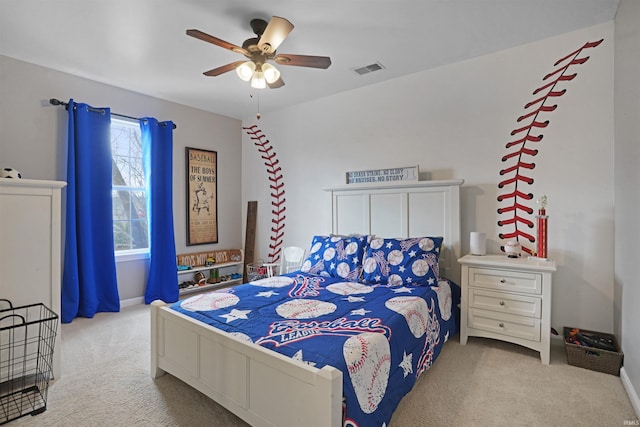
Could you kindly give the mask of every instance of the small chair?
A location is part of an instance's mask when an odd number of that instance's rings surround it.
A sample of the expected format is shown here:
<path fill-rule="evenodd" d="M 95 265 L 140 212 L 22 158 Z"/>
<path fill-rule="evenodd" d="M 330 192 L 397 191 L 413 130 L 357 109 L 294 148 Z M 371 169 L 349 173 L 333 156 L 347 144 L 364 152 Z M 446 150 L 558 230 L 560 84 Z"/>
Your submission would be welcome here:
<path fill-rule="evenodd" d="M 300 270 L 305 257 L 305 249 L 300 247 L 291 246 L 289 247 L 285 247 L 282 252 L 280 270 L 280 274 L 283 274 Z"/>

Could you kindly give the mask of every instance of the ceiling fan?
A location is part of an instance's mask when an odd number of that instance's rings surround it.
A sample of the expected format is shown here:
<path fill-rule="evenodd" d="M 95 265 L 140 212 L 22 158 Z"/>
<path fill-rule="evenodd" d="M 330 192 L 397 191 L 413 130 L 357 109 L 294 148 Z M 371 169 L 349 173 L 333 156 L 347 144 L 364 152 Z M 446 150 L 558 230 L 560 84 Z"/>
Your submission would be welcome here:
<path fill-rule="evenodd" d="M 261 19 L 253 19 L 250 23 L 252 29 L 256 36 L 245 40 L 241 47 L 195 29 L 188 29 L 185 34 L 244 55 L 248 60 L 238 61 L 221 66 L 202 73 L 207 76 L 217 76 L 235 69 L 239 77 L 245 81 L 251 81 L 251 86 L 255 88 L 264 88 L 268 85 L 271 89 L 283 86 L 284 82 L 280 76 L 279 70 L 268 61 L 272 61 L 279 65 L 286 65 L 326 69 L 331 65 L 330 57 L 275 53 L 277 49 L 294 27 L 287 19 L 281 17 L 273 16 L 268 23 Z"/>

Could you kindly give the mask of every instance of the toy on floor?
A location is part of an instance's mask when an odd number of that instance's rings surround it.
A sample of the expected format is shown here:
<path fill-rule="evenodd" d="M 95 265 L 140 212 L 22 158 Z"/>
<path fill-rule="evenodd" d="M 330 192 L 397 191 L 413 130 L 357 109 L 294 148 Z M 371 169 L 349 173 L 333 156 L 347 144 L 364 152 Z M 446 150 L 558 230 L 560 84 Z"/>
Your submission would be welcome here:
<path fill-rule="evenodd" d="M 617 352 L 617 349 L 613 340 L 590 333 L 586 332 L 582 332 L 577 327 L 571 330 L 566 338 L 567 343 L 584 346 L 585 347 L 592 347 L 609 351 Z"/>

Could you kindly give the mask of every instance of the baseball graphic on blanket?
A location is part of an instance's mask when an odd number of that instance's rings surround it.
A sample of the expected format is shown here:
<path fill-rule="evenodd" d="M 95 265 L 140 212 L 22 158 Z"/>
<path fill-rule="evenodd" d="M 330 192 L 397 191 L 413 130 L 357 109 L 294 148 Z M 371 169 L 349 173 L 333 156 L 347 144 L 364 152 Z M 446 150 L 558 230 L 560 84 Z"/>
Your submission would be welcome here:
<path fill-rule="evenodd" d="M 358 244 L 354 242 L 349 242 L 345 248 L 344 252 L 348 255 L 352 255 L 356 253 L 358 249 Z"/>
<path fill-rule="evenodd" d="M 419 246 L 423 251 L 427 252 L 432 251 L 435 247 L 435 243 L 432 239 L 428 238 L 424 238 L 419 241 Z"/>
<path fill-rule="evenodd" d="M 344 295 L 364 294 L 368 293 L 373 292 L 374 288 L 373 287 L 356 282 L 339 282 L 327 286 L 325 289 L 335 294 Z"/>
<path fill-rule="evenodd" d="M 428 308 L 425 300 L 419 297 L 405 296 L 391 298 L 385 302 L 385 306 L 389 309 L 398 313 L 404 316 L 406 320 L 410 330 L 415 337 L 419 338 L 424 335 L 428 328 L 429 320 Z"/>
<path fill-rule="evenodd" d="M 399 286 L 403 284 L 403 278 L 399 275 L 395 274 L 391 274 L 389 277 L 387 282 L 389 286 Z"/>
<path fill-rule="evenodd" d="M 281 304 L 276 307 L 277 314 L 286 319 L 306 319 L 319 317 L 328 314 L 333 313 L 336 309 L 336 305 L 332 303 L 309 299 L 293 299 Z"/>
<path fill-rule="evenodd" d="M 350 266 L 347 262 L 342 262 L 337 265 L 336 270 L 337 275 L 342 278 L 346 278 L 348 276 L 351 271 Z"/>
<path fill-rule="evenodd" d="M 198 295 L 188 298 L 181 302 L 180 306 L 184 309 L 190 311 L 211 311 L 236 305 L 239 301 L 239 298 L 233 294 L 225 292 L 212 292 Z"/>
<path fill-rule="evenodd" d="M 360 407 L 364 413 L 369 414 L 375 411 L 385 395 L 389 377 L 391 359 L 389 343 L 385 335 L 380 333 L 367 332 L 348 338 L 343 345 L 343 354 L 351 381 Z"/>
<path fill-rule="evenodd" d="M 404 259 L 404 256 L 400 250 L 393 250 L 388 254 L 387 258 L 387 262 L 388 261 L 390 265 L 397 265 L 401 264 Z"/>
<path fill-rule="evenodd" d="M 323 258 L 325 261 L 329 261 L 333 259 L 334 258 L 336 254 L 336 250 L 334 248 L 330 247 L 326 249 L 323 254 Z"/>
<path fill-rule="evenodd" d="M 378 249 L 382 247 L 384 243 L 384 239 L 377 238 L 373 238 L 370 243 L 370 247 L 375 250 L 376 249 Z"/>
<path fill-rule="evenodd" d="M 451 316 L 452 306 L 451 288 L 448 282 L 444 280 L 438 281 L 438 287 L 430 287 L 435 291 L 437 295 L 440 312 L 442 317 L 445 321 L 449 320 Z"/>
<path fill-rule="evenodd" d="M 270 288 L 278 288 L 285 287 L 290 285 L 294 282 L 294 278 L 283 276 L 274 276 L 272 277 L 268 277 L 249 282 L 251 285 Z"/>
<path fill-rule="evenodd" d="M 318 242 L 314 243 L 310 250 L 310 254 L 312 254 L 318 252 L 322 246 L 322 242 Z"/>
<path fill-rule="evenodd" d="M 429 271 L 430 267 L 428 262 L 424 259 L 419 259 L 414 262 L 411 267 L 412 271 L 415 276 L 422 277 L 426 275 Z"/>
<path fill-rule="evenodd" d="M 376 260 L 372 257 L 369 257 L 364 260 L 363 265 L 363 270 L 364 272 L 369 274 L 376 270 L 377 266 Z"/>

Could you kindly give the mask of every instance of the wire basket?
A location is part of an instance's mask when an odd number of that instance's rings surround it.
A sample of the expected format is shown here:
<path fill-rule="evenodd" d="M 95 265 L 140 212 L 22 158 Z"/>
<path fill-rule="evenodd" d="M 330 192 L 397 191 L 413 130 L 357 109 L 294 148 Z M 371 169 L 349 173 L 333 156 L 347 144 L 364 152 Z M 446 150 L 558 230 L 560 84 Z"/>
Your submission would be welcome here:
<path fill-rule="evenodd" d="M 28 415 L 35 415 L 45 411 L 49 381 L 52 376 L 52 361 L 58 322 L 58 315 L 42 304 L 33 304 L 14 308 L 9 300 L 0 299 L 3 305 L 8 305 L 9 309 L 0 309 L 0 424 L 4 424 L 12 420 Z"/>
<path fill-rule="evenodd" d="M 255 281 L 261 279 L 274 276 L 278 274 L 279 263 L 266 263 L 259 261 L 255 263 L 248 263 L 246 266 L 247 278 L 249 282 Z"/>

